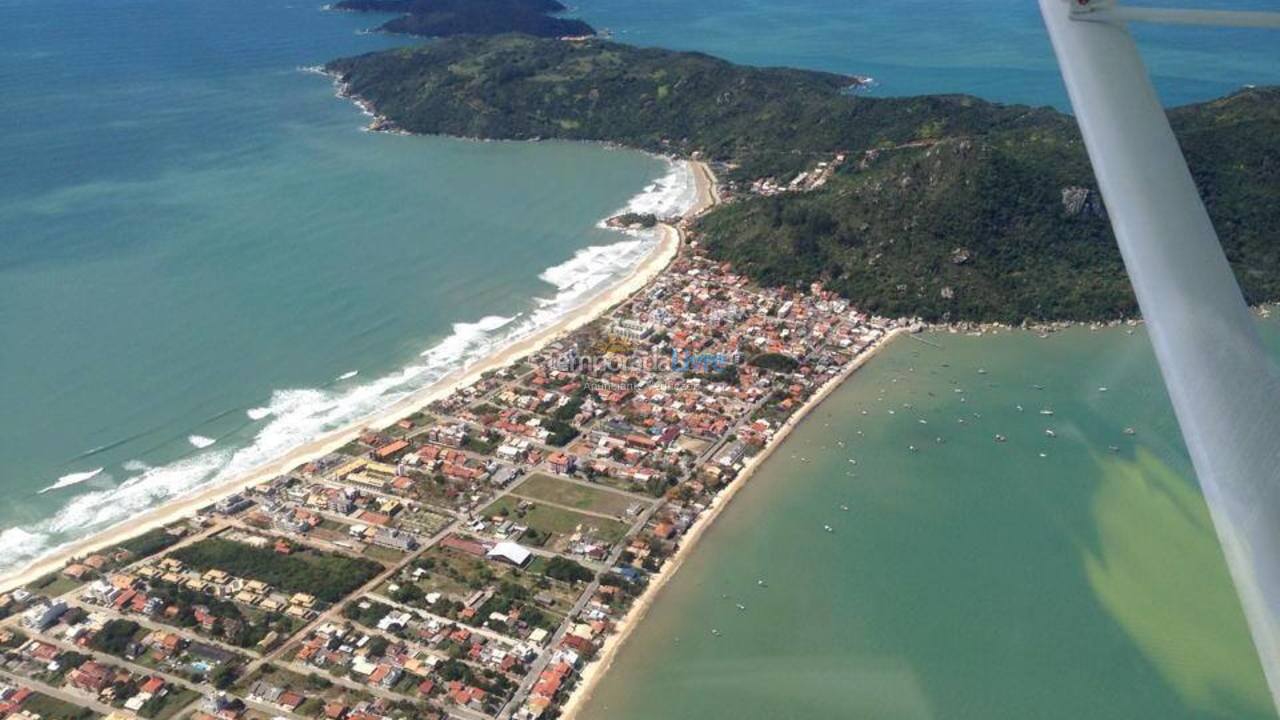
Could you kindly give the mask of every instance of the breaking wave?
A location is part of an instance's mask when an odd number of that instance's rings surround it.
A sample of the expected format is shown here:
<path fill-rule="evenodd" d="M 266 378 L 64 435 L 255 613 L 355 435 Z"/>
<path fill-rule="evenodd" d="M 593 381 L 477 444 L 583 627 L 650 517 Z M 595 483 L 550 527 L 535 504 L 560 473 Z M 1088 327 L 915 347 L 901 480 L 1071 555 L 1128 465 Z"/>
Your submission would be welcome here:
<path fill-rule="evenodd" d="M 89 480 L 99 475 L 103 472 L 104 468 L 100 467 L 93 470 L 89 471 L 68 474 L 61 477 L 54 483 L 38 491 L 38 494 L 43 494 L 51 491 L 76 485 Z"/>
<path fill-rule="evenodd" d="M 340 381 L 350 379 L 355 377 L 359 374 L 359 370 L 352 370 L 339 375 L 336 379 Z"/>
<path fill-rule="evenodd" d="M 668 160 L 669 166 L 667 174 L 646 186 L 642 192 L 631 199 L 625 207 L 620 210 L 618 214 L 629 212 L 640 214 L 652 214 L 659 217 L 669 217 L 680 215 L 693 205 L 696 199 L 697 189 L 693 168 L 687 160 Z"/>
<path fill-rule="evenodd" d="M 121 467 L 132 474 L 113 488 L 97 489 L 75 496 L 52 517 L 26 528 L 9 528 L 0 533 L 0 545 L 5 549 L 0 572 L 13 571 L 71 541 L 122 523 L 163 503 L 240 476 L 334 430 L 383 410 L 445 377 L 551 325 L 627 275 L 652 250 L 657 241 L 655 233 L 641 233 L 610 244 L 582 248 L 564 262 L 546 269 L 539 276 L 552 290 L 549 296 L 535 298 L 528 312 L 483 317 L 476 321 L 455 323 L 450 334 L 422 352 L 418 360 L 394 372 L 359 383 L 335 383 L 322 388 L 276 389 L 266 403 L 243 411 L 251 421 L 262 421 L 255 435 L 243 447 L 216 445 L 216 439 L 193 434 L 186 438 L 194 450 L 188 457 L 156 467 L 132 459 Z M 693 203 L 695 193 L 691 168 L 686 163 L 672 162 L 669 172 L 630 201 L 627 210 L 665 215 L 677 214 Z M 55 485 L 66 488 L 78 474 L 61 477 Z M 339 378 L 351 380 L 353 372 Z"/>

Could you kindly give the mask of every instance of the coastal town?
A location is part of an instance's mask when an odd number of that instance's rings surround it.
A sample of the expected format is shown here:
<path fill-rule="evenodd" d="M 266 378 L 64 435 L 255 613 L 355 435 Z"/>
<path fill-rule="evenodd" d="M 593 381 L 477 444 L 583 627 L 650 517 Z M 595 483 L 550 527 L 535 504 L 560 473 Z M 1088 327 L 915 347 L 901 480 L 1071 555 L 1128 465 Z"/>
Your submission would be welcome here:
<path fill-rule="evenodd" d="M 585 325 L 382 428 L 369 428 L 335 451 L 215 501 L 193 516 L 67 561 L 63 568 L 0 596 L 0 717 L 372 720 L 378 718 L 538 719 L 558 717 L 626 619 L 671 569 L 672 559 L 799 417 L 899 328 L 896 322 L 867 316 L 818 284 L 805 288 L 763 288 L 704 256 L 684 232 L 692 217 L 656 219 L 666 228 L 679 227 L 681 247 L 670 264 L 638 292 Z"/>

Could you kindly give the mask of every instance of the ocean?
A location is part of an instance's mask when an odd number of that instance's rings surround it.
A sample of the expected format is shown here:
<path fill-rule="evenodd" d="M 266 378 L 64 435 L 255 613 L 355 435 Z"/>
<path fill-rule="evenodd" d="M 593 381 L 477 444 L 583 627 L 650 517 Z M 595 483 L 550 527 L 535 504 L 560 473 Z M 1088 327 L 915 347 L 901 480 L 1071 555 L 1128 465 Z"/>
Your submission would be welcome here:
<path fill-rule="evenodd" d="M 872 94 L 895 96 L 931 93 L 966 93 L 997 101 L 1068 108 L 1066 95 L 1035 0 L 697 0 L 645 0 L 578 0 L 575 9 L 579 15 L 620 42 L 705 52 L 738 62 L 763 66 L 791 66 L 874 77 Z M 1134 32 L 1165 105 L 1185 104 L 1228 94 L 1246 84 L 1280 84 L 1280 44 L 1271 30 L 1134 25 Z M 1134 5 L 1214 9 L 1277 10 L 1276 0 L 1131 0 Z"/>
<path fill-rule="evenodd" d="M 1076 329 L 1043 339 L 1024 332 L 977 338 L 943 334 L 896 341 L 813 413 L 736 497 L 662 592 L 579 716 L 587 720 L 849 718 L 892 720 L 1272 718 L 1275 713 L 1148 343 L 1141 331 Z M 873 95 L 962 92 L 1002 101 L 1067 108 L 1066 96 L 1034 2 L 805 0 L 581 1 L 580 14 L 624 42 L 702 51 L 750 64 L 795 66 L 874 76 Z M 1135 27 L 1145 59 L 1166 105 L 1206 100 L 1251 84 L 1280 84 L 1280 45 L 1273 31 Z M 1135 0 L 1134 4 L 1275 10 L 1273 0 Z M 1268 320 L 1263 329 L 1271 350 L 1280 356 L 1280 325 Z"/>
<path fill-rule="evenodd" d="M 0 0 L 0 158 L 0 468 L 7 503 L 0 504 L 0 573 L 69 541 L 126 520 L 144 509 L 255 466 L 316 435 L 377 410 L 450 371 L 552 321 L 634 267 L 656 242 L 597 227 L 600 220 L 625 207 L 674 208 L 690 202 L 693 188 L 687 169 L 638 152 L 567 143 L 486 143 L 362 132 L 367 119 L 322 76 L 304 69 L 338 57 L 414 41 L 364 33 L 380 17 L 325 11 L 318 4 L 291 0 L 102 0 L 88 4 L 54 0 Z"/>
<path fill-rule="evenodd" d="M 10 501 L 0 505 L 0 571 L 233 473 L 382 406 L 552 318 L 635 265 L 651 241 L 605 232 L 596 223 L 622 206 L 676 206 L 688 196 L 688 178 L 653 156 L 586 145 L 486 143 L 362 133 L 365 118 L 308 67 L 337 57 L 416 41 L 364 33 L 379 17 L 330 12 L 303 0 L 0 1 L 0 363 L 0 482 Z M 899 340 L 830 399 L 743 491 L 665 591 L 587 708 L 586 717 L 1150 718 L 1271 717 L 1264 687 L 1142 332 L 1073 330 L 1044 340 L 1025 334 Z M 874 76 L 873 93 L 968 92 L 996 100 L 1065 107 L 1065 96 L 1032 2 L 812 0 L 582 0 L 575 13 L 625 42 L 698 50 L 757 65 L 783 64 Z M 1140 39 L 1162 96 L 1169 105 L 1207 99 L 1248 84 L 1280 83 L 1280 43 L 1261 31 L 1141 28 Z M 1261 0 L 1200 0 L 1201 7 L 1273 8 Z"/>
<path fill-rule="evenodd" d="M 819 406 L 746 484 L 660 594 L 579 716 L 590 720 L 840 718 L 907 720 L 1003 718 L 1153 720 L 1274 718 L 1269 693 L 1143 330 L 1075 328 L 1043 339 L 1026 331 L 978 337 L 937 333 L 897 339 Z M 1262 327 L 1270 350 L 1280 356 L 1280 323 L 1268 319 Z"/>

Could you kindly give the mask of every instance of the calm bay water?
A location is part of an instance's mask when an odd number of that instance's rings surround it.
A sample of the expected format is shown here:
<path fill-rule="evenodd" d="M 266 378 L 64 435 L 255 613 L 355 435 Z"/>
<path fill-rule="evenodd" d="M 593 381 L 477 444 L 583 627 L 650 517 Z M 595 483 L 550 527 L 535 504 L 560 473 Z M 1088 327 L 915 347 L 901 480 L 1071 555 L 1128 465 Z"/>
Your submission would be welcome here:
<path fill-rule="evenodd" d="M 941 349 L 910 340 L 897 341 L 820 408 L 737 497 L 659 598 L 585 709 L 587 720 L 845 718 L 884 720 L 946 718 L 1273 718 L 1260 670 L 1144 334 L 1076 330 L 1042 340 L 1023 333 L 981 338 L 934 336 Z M 583 0 L 580 14 L 625 42 L 699 50 L 749 64 L 798 66 L 875 76 L 877 95 L 964 92 L 1002 101 L 1066 107 L 1065 93 L 1034 2 L 815 0 L 704 0 L 700 2 Z M 1134 29 L 1164 102 L 1171 105 L 1210 99 L 1249 84 L 1280 84 L 1280 44 L 1266 31 L 1141 27 Z M 1197 8 L 1275 9 L 1274 1 L 1202 0 Z M 1267 340 L 1280 355 L 1280 327 L 1266 323 Z M 1149 0 L 1148 5 L 1186 6 L 1172 0 Z"/>
<path fill-rule="evenodd" d="M 1196 486 L 1144 334 L 1079 329 L 1040 339 L 1025 332 L 978 338 L 942 334 L 896 341 L 814 412 L 739 494 L 661 595 L 604 680 L 582 717 L 624 720 L 724 717 L 756 719 L 837 717 L 887 719 L 970 718 L 1269 718 L 1274 714 L 1205 506 Z M 1264 325 L 1270 348 L 1280 354 L 1280 324 Z"/>
<path fill-rule="evenodd" d="M 375 410 L 517 334 L 549 321 L 637 262 L 650 245 L 595 226 L 670 169 L 656 157 L 586 145 L 480 143 L 364 133 L 361 112 L 335 95 L 329 79 L 299 68 L 405 41 L 357 32 L 379 20 L 290 1 L 103 0 L 94 3 L 0 0 L 0 158 L 0 476 L 9 501 L 0 506 L 0 570 L 198 486 L 255 465 L 320 432 Z M 680 189 L 672 180 L 636 201 L 673 203 Z"/>
<path fill-rule="evenodd" d="M 645 0 L 578 0 L 577 13 L 597 27 L 610 29 L 621 42 L 699 51 L 754 65 L 783 65 L 873 76 L 879 84 L 871 92 L 882 95 L 962 92 L 1000 101 L 1066 107 L 1066 95 L 1034 0 L 748 0 Z M 1246 84 L 1280 84 L 1280 45 L 1272 31 L 1138 26 L 1134 29 L 1164 101 L 1172 106 L 1224 95 Z M 1154 6 L 1276 10 L 1275 0 L 1144 0 L 1135 4 Z"/>

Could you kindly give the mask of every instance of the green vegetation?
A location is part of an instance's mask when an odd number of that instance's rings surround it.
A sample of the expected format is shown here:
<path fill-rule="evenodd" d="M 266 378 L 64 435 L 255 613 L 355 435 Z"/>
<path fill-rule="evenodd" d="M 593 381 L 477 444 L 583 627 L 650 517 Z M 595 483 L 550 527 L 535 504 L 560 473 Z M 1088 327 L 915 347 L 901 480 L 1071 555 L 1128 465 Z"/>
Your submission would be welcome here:
<path fill-rule="evenodd" d="M 509 495 L 496 501 L 480 512 L 482 516 L 489 517 L 501 515 L 530 529 L 520 539 L 526 544 L 538 546 L 548 545 L 557 537 L 570 535 L 580 528 L 607 542 L 616 542 L 626 533 L 627 525 L 618 521 L 585 514 L 532 500 L 533 506 L 521 510 L 516 508 L 521 498 Z"/>
<path fill-rule="evenodd" d="M 174 544 L 180 539 L 180 535 L 170 533 L 167 528 L 162 527 L 153 529 L 120 543 L 118 548 L 129 552 L 133 558 L 147 557 L 167 548 Z"/>
<path fill-rule="evenodd" d="M 571 421 L 581 409 L 587 396 L 586 391 L 579 391 L 572 396 L 567 403 L 556 409 L 553 414 L 553 418 L 558 421 L 567 423 Z"/>
<path fill-rule="evenodd" d="M 298 551 L 288 555 L 281 555 L 268 548 L 256 548 L 243 543 L 213 537 L 175 551 L 172 556 L 199 570 L 220 569 L 236 576 L 260 580 L 290 593 L 299 592 L 309 593 L 326 602 L 335 602 L 375 577 L 382 569 L 381 565 L 370 560 L 354 559 L 339 555 L 327 555 L 314 551 Z"/>
<path fill-rule="evenodd" d="M 620 517 L 636 501 L 625 495 L 564 480 L 536 472 L 512 491 L 517 494 L 530 499 L 542 500 L 580 510 Z"/>
<path fill-rule="evenodd" d="M 204 594 L 176 584 L 153 581 L 151 595 L 180 609 L 173 622 L 182 627 L 195 628 L 198 624 L 195 613 L 196 606 L 204 607 L 208 613 L 217 619 L 212 630 L 205 632 L 215 637 L 221 637 L 237 647 L 254 647 L 273 630 L 284 637 L 290 635 L 295 627 L 293 621 L 285 616 L 265 616 L 257 610 L 247 613 L 236 603 Z"/>
<path fill-rule="evenodd" d="M 645 228 L 652 228 L 657 224 L 658 218 L 652 213 L 643 213 L 627 212 L 613 218 L 617 223 L 625 227 L 638 226 Z"/>
<path fill-rule="evenodd" d="M 22 706 L 23 710 L 37 717 L 47 720 L 90 720 L 98 715 L 88 709 L 37 692 L 29 696 Z"/>
<path fill-rule="evenodd" d="M 93 649 L 109 654 L 124 657 L 129 646 L 135 639 L 139 632 L 140 628 L 139 624 L 130 620 L 114 619 L 107 622 L 98 633 L 94 635 L 90 644 Z"/>
<path fill-rule="evenodd" d="M 869 146 L 882 139 L 897 140 L 899 136 L 885 133 L 884 111 L 854 101 L 842 92 L 858 82 L 854 77 L 809 71 L 746 68 L 702 54 L 633 47 L 596 39 L 572 43 L 510 35 L 490 38 L 456 37 L 415 48 L 400 49 L 333 61 L 327 69 L 340 74 L 352 92 L 376 104 L 379 113 L 412 132 L 509 139 L 556 138 L 616 142 L 652 151 L 685 154 L 701 151 L 711 157 L 744 163 L 743 178 L 805 167 L 812 155 L 843 146 Z M 958 120 L 962 127 L 973 125 L 992 112 L 1011 122 L 1028 113 L 1027 109 L 986 111 Z M 912 106 L 915 101 L 876 101 Z"/>
<path fill-rule="evenodd" d="M 167 720 L 186 707 L 199 696 L 195 691 L 181 687 L 169 685 L 166 693 L 151 697 L 139 710 L 139 714 L 152 720 Z"/>
<path fill-rule="evenodd" d="M 591 570 L 572 560 L 561 556 L 554 556 L 547 561 L 546 566 L 543 572 L 546 576 L 571 584 L 588 581 L 592 579 L 594 575 Z"/>
<path fill-rule="evenodd" d="M 58 572 L 54 572 L 41 577 L 33 581 L 26 586 L 28 590 L 51 597 L 58 597 L 82 585 L 83 581 L 73 579 L 65 576 Z"/>
<path fill-rule="evenodd" d="M 433 37 L 444 37 L 456 35 L 492 35 L 506 33 L 519 33 L 541 37 L 585 36 L 594 34 L 595 30 L 582 20 L 553 17 L 567 8 L 557 0 L 342 0 L 335 7 L 346 10 L 405 13 L 399 17 L 384 23 L 380 29 L 387 32 Z"/>
<path fill-rule="evenodd" d="M 567 422 L 557 419 L 552 418 L 543 420 L 542 427 L 550 433 L 547 439 L 547 444 L 559 447 L 563 447 L 577 437 L 579 433 L 576 427 Z"/>
<path fill-rule="evenodd" d="M 570 43 L 515 36 L 459 38 L 336 61 L 328 66 L 391 121 L 407 131 L 507 139 L 556 138 L 615 142 L 652 151 L 705 157 L 722 164 L 721 178 L 741 191 L 749 181 L 772 177 L 783 183 L 842 154 L 846 158 L 820 189 L 732 201 L 705 216 L 695 231 L 707 251 L 767 285 L 804 285 L 819 280 L 868 311 L 894 316 L 916 315 L 932 320 L 1107 319 L 1134 315 L 1136 306 L 1075 124 L 1069 116 L 1047 108 L 1002 105 L 960 95 L 872 99 L 847 92 L 857 79 L 828 73 L 741 67 L 701 54 L 632 47 L 599 40 Z M 1174 109 L 1169 115 L 1247 299 L 1254 303 L 1280 299 L 1280 252 L 1275 251 L 1274 230 L 1280 223 L 1280 88 L 1254 88 L 1215 101 Z"/>
<path fill-rule="evenodd" d="M 392 608 L 382 603 L 371 600 L 354 601 L 343 608 L 343 616 L 360 624 L 372 627 L 390 612 Z"/>
<path fill-rule="evenodd" d="M 791 373 L 798 367 L 799 363 L 792 357 L 779 353 L 764 353 L 751 358 L 747 364 L 757 367 L 782 373 Z"/>

